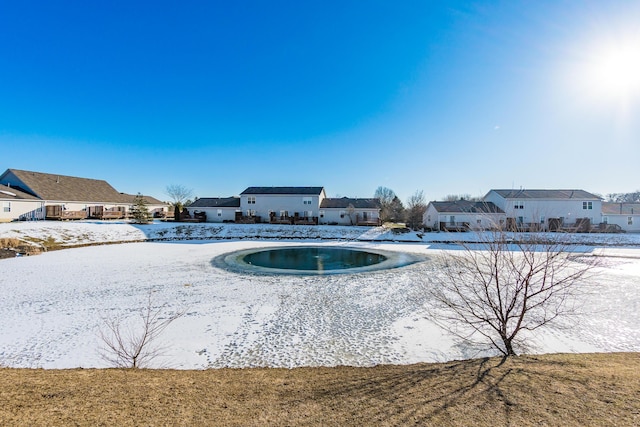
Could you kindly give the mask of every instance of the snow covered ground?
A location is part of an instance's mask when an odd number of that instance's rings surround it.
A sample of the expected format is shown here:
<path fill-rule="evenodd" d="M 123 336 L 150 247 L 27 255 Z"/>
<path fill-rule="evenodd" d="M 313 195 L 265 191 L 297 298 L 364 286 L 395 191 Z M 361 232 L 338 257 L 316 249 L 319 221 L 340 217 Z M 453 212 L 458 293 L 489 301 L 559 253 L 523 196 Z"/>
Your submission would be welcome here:
<path fill-rule="evenodd" d="M 438 233 L 396 235 L 382 228 L 191 224 L 158 223 L 142 226 L 111 222 L 37 222 L 0 224 L 0 236 L 72 246 L 90 243 L 133 242 L 137 243 L 85 247 L 48 252 L 41 255 L 0 260 L 0 366 L 44 368 L 109 367 L 99 354 L 105 319 L 126 318 L 135 319 L 151 295 L 154 306 L 169 314 L 184 310 L 186 314 L 171 324 L 160 337 L 167 350 L 156 364 L 180 369 L 263 366 L 280 367 L 349 365 L 366 366 L 384 363 L 407 363 L 451 360 L 475 356 L 460 346 L 425 317 L 425 307 L 430 304 L 420 286 L 430 269 L 429 260 L 397 269 L 356 274 L 324 276 L 264 276 L 234 273 L 215 267 L 211 260 L 224 253 L 247 248 L 307 243 L 354 246 L 415 253 L 428 257 L 455 246 L 441 243 L 462 238 L 473 239 L 473 233 L 448 234 Z M 547 329 L 535 337 L 539 352 L 589 352 L 640 351 L 640 235 L 572 235 L 581 251 L 603 255 L 604 265 L 596 283 L 585 284 L 584 302 L 589 313 L 570 329 Z"/>

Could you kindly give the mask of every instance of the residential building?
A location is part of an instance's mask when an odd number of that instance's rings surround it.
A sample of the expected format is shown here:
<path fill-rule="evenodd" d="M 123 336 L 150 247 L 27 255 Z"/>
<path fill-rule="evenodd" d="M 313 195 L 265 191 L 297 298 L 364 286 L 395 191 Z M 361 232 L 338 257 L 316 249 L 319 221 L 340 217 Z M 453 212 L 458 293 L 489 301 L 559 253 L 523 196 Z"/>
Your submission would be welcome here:
<path fill-rule="evenodd" d="M 599 224 L 602 216 L 602 199 L 598 196 L 583 190 L 572 189 L 566 190 L 522 189 L 518 190 L 490 190 L 483 199 L 486 202 L 492 202 L 506 213 L 506 228 L 524 231 L 556 231 L 560 230 L 573 231 L 589 231 L 593 224 Z"/>
<path fill-rule="evenodd" d="M 464 200 L 458 200 L 456 201 L 433 201 L 429 203 L 423 217 L 423 224 L 431 230 L 450 231 L 485 230 L 499 228 L 504 226 L 506 219 L 505 212 L 492 202 L 476 202 Z"/>
<path fill-rule="evenodd" d="M 120 193 L 105 181 L 93 179 L 13 169 L 7 169 L 0 177 L 0 184 L 4 191 L 3 196 L 34 200 L 38 200 L 39 206 L 34 202 L 30 202 L 34 209 L 23 213 L 24 208 L 13 210 L 10 205 L 7 220 L 35 219 L 45 219 L 120 218 L 125 217 L 133 202 L 135 195 Z M 167 211 L 168 205 L 152 197 L 145 196 L 150 212 L 157 216 L 163 216 Z M 15 196 L 6 193 L 17 194 Z"/>
<path fill-rule="evenodd" d="M 340 198 L 326 198 L 322 200 L 319 209 L 319 224 L 346 225 L 358 225 L 377 226 L 381 224 L 380 219 L 380 213 L 381 205 L 379 199 L 371 198 L 353 198 L 344 197 Z"/>
<path fill-rule="evenodd" d="M 43 201 L 32 195 L 9 185 L 4 185 L 0 184 L 0 222 L 9 222 L 17 219 L 30 220 L 44 219 L 45 210 Z"/>
<path fill-rule="evenodd" d="M 602 202 L 602 224 L 609 226 L 617 226 L 622 230 L 628 232 L 640 232 L 640 203 L 624 203 Z"/>
<path fill-rule="evenodd" d="M 249 187 L 240 194 L 240 207 L 242 214 L 237 217 L 237 222 L 255 222 L 313 224 L 318 224 L 319 209 L 322 200 L 326 198 L 324 187 Z"/>
<path fill-rule="evenodd" d="M 199 198 L 186 207 L 192 215 L 203 211 L 206 215 L 206 222 L 222 223 L 225 222 L 234 222 L 238 213 L 241 212 L 240 207 L 240 197 L 228 197 L 224 198 Z"/>

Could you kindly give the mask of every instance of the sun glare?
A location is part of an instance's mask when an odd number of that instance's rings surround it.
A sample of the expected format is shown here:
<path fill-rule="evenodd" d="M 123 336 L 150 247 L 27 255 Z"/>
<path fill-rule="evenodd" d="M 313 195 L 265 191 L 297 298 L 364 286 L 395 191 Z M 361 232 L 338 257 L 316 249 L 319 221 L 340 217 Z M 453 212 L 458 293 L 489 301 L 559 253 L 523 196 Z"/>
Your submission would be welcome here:
<path fill-rule="evenodd" d="M 589 64 L 585 64 L 587 84 L 595 91 L 597 96 L 618 99 L 627 99 L 640 98 L 640 39 L 623 43 L 613 43 L 594 50 L 590 56 Z"/>
<path fill-rule="evenodd" d="M 615 47 L 598 58 L 595 69 L 595 83 L 607 91 L 616 92 L 637 91 L 640 87 L 640 46 L 626 46 L 622 47 Z"/>

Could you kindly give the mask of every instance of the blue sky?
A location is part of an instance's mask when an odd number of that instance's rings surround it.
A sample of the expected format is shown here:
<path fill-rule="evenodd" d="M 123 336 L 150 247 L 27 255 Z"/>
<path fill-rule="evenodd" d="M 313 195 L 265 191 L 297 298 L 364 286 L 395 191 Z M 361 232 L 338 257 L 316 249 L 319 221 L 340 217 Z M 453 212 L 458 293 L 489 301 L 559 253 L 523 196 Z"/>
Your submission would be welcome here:
<path fill-rule="evenodd" d="M 492 188 L 580 188 L 601 194 L 640 189 L 640 1 L 538 1 L 450 2 L 426 1 L 380 1 L 95 2 L 45 1 L 0 2 L 0 169 L 14 168 L 108 180 L 118 191 L 149 194 L 164 200 L 166 185 L 179 184 L 192 188 L 196 197 L 234 196 L 249 186 L 324 186 L 329 196 L 371 197 L 378 186 L 390 187 L 404 200 L 419 189 L 432 201 L 451 194 L 483 195 Z"/>

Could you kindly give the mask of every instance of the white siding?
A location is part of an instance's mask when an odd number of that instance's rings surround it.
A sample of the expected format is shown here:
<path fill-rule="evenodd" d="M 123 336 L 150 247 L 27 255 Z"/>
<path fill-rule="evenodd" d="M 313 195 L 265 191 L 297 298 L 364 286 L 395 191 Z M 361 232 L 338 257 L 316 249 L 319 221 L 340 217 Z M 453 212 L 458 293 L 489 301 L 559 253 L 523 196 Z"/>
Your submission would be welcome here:
<path fill-rule="evenodd" d="M 36 219 L 44 219 L 44 211 L 43 207 L 44 203 L 38 200 L 10 199 L 0 199 L 0 222 L 6 222 L 23 219 L 27 220 Z"/>
<path fill-rule="evenodd" d="M 565 225 L 575 224 L 578 219 L 585 218 L 589 218 L 592 224 L 597 224 L 601 221 L 602 213 L 602 200 L 562 199 L 505 199 L 493 190 L 485 196 L 484 200 L 488 202 L 492 202 L 504 211 L 507 218 L 513 218 L 518 222 L 520 217 L 523 223 L 528 224 L 538 223 L 544 225 L 543 229 L 547 226 L 550 218 L 561 218 Z"/>
<path fill-rule="evenodd" d="M 219 223 L 233 221 L 235 220 L 235 212 L 240 208 L 230 207 L 201 207 L 193 208 L 189 207 L 188 209 L 192 216 L 194 212 L 206 212 L 206 222 L 211 223 Z"/>

